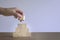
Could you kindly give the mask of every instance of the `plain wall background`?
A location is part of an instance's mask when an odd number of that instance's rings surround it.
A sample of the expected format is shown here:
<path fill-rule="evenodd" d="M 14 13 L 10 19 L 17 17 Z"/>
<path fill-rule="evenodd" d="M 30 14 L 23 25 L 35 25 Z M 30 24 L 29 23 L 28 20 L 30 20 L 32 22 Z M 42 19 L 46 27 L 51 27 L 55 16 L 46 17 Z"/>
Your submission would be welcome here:
<path fill-rule="evenodd" d="M 31 32 L 60 32 L 60 0 L 0 0 L 0 7 L 16 7 L 23 10 L 25 15 L 26 15 L 26 20 L 24 22 L 25 24 L 26 22 Z M 15 29 L 19 23 L 19 21 L 12 16 L 7 17 L 5 16 L 0 15 L 0 32 L 14 32 L 15 30 Z"/>

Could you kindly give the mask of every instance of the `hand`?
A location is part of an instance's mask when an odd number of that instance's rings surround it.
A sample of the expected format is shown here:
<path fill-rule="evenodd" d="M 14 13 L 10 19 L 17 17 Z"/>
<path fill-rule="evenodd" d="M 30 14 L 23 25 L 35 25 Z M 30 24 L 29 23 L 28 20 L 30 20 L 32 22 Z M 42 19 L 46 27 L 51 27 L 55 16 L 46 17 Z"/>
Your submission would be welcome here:
<path fill-rule="evenodd" d="M 7 16 L 15 16 L 13 17 L 18 18 L 19 21 L 21 17 L 22 19 L 23 15 L 23 12 L 17 8 L 4 8 L 2 9 L 4 10 L 0 11 L 2 15 Z"/>

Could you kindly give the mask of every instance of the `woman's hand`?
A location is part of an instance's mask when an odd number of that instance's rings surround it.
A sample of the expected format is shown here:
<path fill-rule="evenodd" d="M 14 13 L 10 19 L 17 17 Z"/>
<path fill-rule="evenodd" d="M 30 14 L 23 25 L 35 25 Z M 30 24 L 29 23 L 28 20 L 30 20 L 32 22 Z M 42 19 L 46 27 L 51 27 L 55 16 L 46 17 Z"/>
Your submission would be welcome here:
<path fill-rule="evenodd" d="M 24 15 L 23 16 L 23 11 L 22 11 L 17 8 L 0 8 L 0 14 L 4 15 L 5 16 L 15 16 L 13 17 L 18 18 L 19 21 L 21 17 L 22 18 Z"/>

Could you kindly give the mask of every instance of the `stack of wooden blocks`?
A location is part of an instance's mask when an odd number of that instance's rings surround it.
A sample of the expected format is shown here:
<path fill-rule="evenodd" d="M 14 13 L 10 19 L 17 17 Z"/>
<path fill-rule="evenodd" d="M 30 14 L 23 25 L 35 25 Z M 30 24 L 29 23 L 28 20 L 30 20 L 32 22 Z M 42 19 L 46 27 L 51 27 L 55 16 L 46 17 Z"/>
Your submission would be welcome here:
<path fill-rule="evenodd" d="M 18 24 L 18 27 L 17 27 L 15 32 L 13 33 L 13 37 L 30 37 L 31 36 L 31 32 L 29 32 L 29 30 L 27 26 L 27 24 Z"/>

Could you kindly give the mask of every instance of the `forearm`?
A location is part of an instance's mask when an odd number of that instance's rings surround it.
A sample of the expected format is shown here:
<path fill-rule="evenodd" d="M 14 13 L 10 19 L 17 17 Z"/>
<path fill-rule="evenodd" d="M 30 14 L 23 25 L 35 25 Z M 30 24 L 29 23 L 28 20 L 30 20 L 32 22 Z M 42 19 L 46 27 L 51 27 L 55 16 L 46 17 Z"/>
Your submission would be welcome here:
<path fill-rule="evenodd" d="M 4 8 L 0 7 L 0 13 L 1 15 L 5 15 L 6 16 L 11 14 L 8 14 L 12 12 L 8 9 L 10 8 Z"/>
<path fill-rule="evenodd" d="M 0 14 L 3 14 L 5 9 L 5 8 L 0 7 Z"/>

